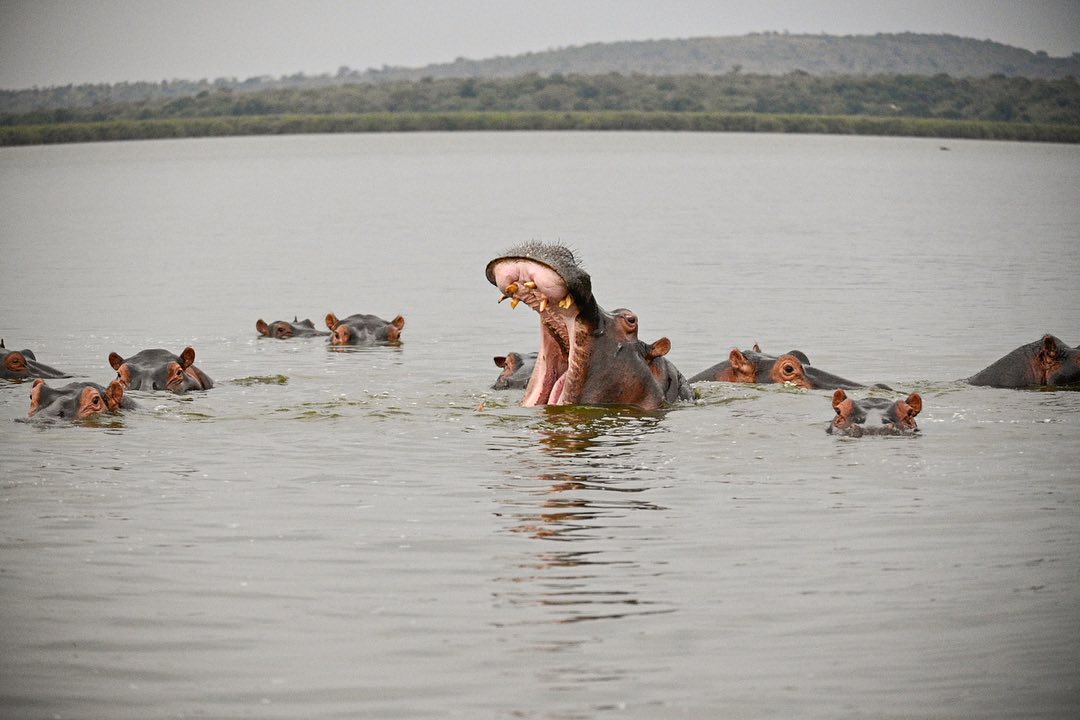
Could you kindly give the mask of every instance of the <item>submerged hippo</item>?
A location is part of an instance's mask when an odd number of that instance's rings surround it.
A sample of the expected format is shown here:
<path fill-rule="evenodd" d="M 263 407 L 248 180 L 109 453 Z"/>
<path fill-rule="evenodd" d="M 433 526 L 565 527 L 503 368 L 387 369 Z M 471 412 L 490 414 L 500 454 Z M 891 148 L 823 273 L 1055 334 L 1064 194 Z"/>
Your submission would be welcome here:
<path fill-rule="evenodd" d="M 1072 348 L 1056 337 L 1048 334 L 1041 339 L 1017 348 L 983 370 L 966 379 L 969 384 L 1002 388 L 1017 388 L 1041 386 L 1066 386 L 1080 384 L 1080 347 Z"/>
<path fill-rule="evenodd" d="M 511 389 L 524 389 L 528 382 L 536 362 L 537 353 L 530 353 L 525 355 L 515 352 L 511 352 L 504 356 L 495 356 L 493 359 L 496 366 L 503 369 L 491 388 L 496 390 Z"/>
<path fill-rule="evenodd" d="M 330 332 L 316 329 L 313 322 L 309 319 L 300 322 L 294 315 L 294 322 L 279 320 L 268 324 L 260 318 L 256 324 L 257 331 L 264 337 L 279 339 L 286 339 L 294 337 L 305 337 L 330 336 Z"/>
<path fill-rule="evenodd" d="M 789 383 L 802 388 L 813 389 L 861 388 L 865 385 L 848 380 L 811 366 L 807 355 L 795 349 L 779 356 L 766 355 L 755 345 L 753 350 L 741 351 L 737 349 L 731 350 L 728 360 L 719 363 L 691 377 L 689 382 L 716 381 L 739 383 Z"/>
<path fill-rule="evenodd" d="M 564 246 L 532 242 L 518 246 L 489 262 L 486 268 L 486 278 L 502 292 L 501 300 L 509 299 L 512 308 L 523 302 L 538 313 L 540 322 L 540 349 L 522 401 L 524 406 L 582 404 L 593 405 L 614 404 L 635 406 L 645 409 L 658 408 L 680 395 L 679 373 L 663 358 L 671 344 L 665 339 L 651 345 L 637 340 L 635 316 L 632 331 L 623 316 L 607 312 L 598 305 L 591 292 L 591 278 L 580 265 L 573 252 Z M 673 379 L 670 383 L 658 380 L 658 376 Z M 665 385 L 675 385 L 674 393 Z"/>
<path fill-rule="evenodd" d="M 133 408 L 135 403 L 124 397 L 124 389 L 120 380 L 115 380 L 106 388 L 94 383 L 84 382 L 74 382 L 60 388 L 51 388 L 41 379 L 36 379 L 31 390 L 31 401 L 28 416 L 78 420 L 101 413 Z"/>
<path fill-rule="evenodd" d="M 325 319 L 327 326 L 331 331 L 330 344 L 335 345 L 362 345 L 382 343 L 398 343 L 405 323 L 403 316 L 399 315 L 389 322 L 373 315 L 363 314 L 355 314 L 339 320 L 333 313 L 328 313 Z"/>
<path fill-rule="evenodd" d="M 865 435 L 900 435 L 917 433 L 918 429 L 915 418 L 922 410 L 922 399 L 918 393 L 912 393 L 903 400 L 869 397 L 858 401 L 847 396 L 843 389 L 838 389 L 833 393 L 832 402 L 835 414 L 827 429 L 827 433 L 853 437 L 861 437 Z"/>
<path fill-rule="evenodd" d="M 2 339 L 0 339 L 0 378 L 12 380 L 20 380 L 32 378 L 65 378 L 71 375 L 38 362 L 34 353 L 28 349 L 8 351 L 5 347 Z"/>
<path fill-rule="evenodd" d="M 144 350 L 126 359 L 113 351 L 108 358 L 111 367 L 117 371 L 118 378 L 126 390 L 167 390 L 180 395 L 191 390 L 207 390 L 213 387 L 213 381 L 204 372 L 194 365 L 195 351 L 192 347 L 187 347 L 177 356 L 164 349 L 152 349 Z"/>

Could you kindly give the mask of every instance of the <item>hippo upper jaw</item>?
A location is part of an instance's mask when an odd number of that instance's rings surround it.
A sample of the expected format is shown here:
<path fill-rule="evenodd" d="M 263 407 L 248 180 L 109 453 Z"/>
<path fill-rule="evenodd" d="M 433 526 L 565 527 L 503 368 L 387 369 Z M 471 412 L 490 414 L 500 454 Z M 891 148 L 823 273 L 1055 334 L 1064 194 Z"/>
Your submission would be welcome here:
<path fill-rule="evenodd" d="M 555 404 L 574 404 L 579 402 L 586 377 L 592 348 L 592 336 L 596 326 L 583 317 L 578 300 L 558 271 L 545 263 L 519 256 L 504 256 L 491 262 L 487 268 L 488 279 L 504 293 L 500 301 L 509 299 L 512 308 L 523 302 L 538 313 L 540 318 L 541 338 L 539 353 L 522 402 L 524 406 Z M 584 298 L 595 308 L 590 294 Z"/>

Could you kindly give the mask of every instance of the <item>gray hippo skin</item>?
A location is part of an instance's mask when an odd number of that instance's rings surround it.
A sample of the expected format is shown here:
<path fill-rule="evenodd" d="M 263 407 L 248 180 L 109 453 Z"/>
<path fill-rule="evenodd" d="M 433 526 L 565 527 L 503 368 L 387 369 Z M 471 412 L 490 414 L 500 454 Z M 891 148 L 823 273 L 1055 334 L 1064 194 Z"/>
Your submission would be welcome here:
<path fill-rule="evenodd" d="M 287 339 L 295 337 L 308 337 L 329 336 L 331 332 L 318 330 L 309 318 L 299 322 L 294 315 L 294 322 L 279 320 L 268 324 L 261 317 L 256 324 L 256 328 L 261 336 L 279 339 Z"/>
<path fill-rule="evenodd" d="M 856 400 L 848 397 L 843 389 L 838 389 L 833 393 L 832 404 L 835 414 L 827 429 L 827 433 L 844 436 L 859 437 L 870 435 L 907 435 L 919 432 L 915 418 L 922 411 L 922 399 L 918 393 L 912 393 L 903 400 L 894 400 L 873 397 Z"/>
<path fill-rule="evenodd" d="M 804 353 L 795 349 L 779 356 L 765 354 L 755 345 L 753 350 L 742 351 L 735 349 L 730 351 L 729 358 L 691 377 L 689 382 L 713 381 L 739 383 L 789 383 L 805 389 L 850 389 L 863 388 L 862 384 L 845 379 L 812 366 Z"/>
<path fill-rule="evenodd" d="M 658 409 L 679 393 L 677 370 L 662 357 L 671 346 L 666 340 L 649 345 L 636 339 L 636 317 L 631 330 L 620 316 L 603 310 L 592 295 L 590 275 L 581 267 L 573 252 L 564 246 L 531 242 L 513 248 L 488 263 L 485 272 L 487 279 L 501 291 L 500 302 L 509 298 L 511 308 L 523 302 L 539 314 L 541 341 L 537 359 L 522 401 L 523 406 L 552 405 L 628 405 L 646 409 Z M 673 392 L 656 378 L 669 376 L 675 388 Z"/>
<path fill-rule="evenodd" d="M 23 380 L 33 378 L 48 378 L 53 379 L 71 377 L 68 374 L 38 362 L 34 353 L 27 348 L 20 351 L 7 350 L 2 339 L 0 339 L 0 378 L 11 380 Z"/>
<path fill-rule="evenodd" d="M 1071 348 L 1055 336 L 1047 334 L 1042 339 L 1017 348 L 986 368 L 967 379 L 968 384 L 1001 388 L 1017 388 L 1047 386 L 1067 386 L 1080 384 L 1080 347 Z"/>
<path fill-rule="evenodd" d="M 94 383 L 84 382 L 74 382 L 60 388 L 49 387 L 44 380 L 36 379 L 31 390 L 31 400 L 28 417 L 80 420 L 105 412 L 116 412 L 122 409 L 131 409 L 136 405 L 124 396 L 123 384 L 116 379 L 106 388 Z"/>
<path fill-rule="evenodd" d="M 164 349 L 152 349 L 144 350 L 126 359 L 114 352 L 110 354 L 108 359 L 111 367 L 117 371 L 118 378 L 125 390 L 143 390 L 147 391 L 166 390 L 178 394 L 182 394 L 192 390 L 207 390 L 213 387 L 213 380 L 194 365 L 195 351 L 192 347 L 187 347 L 178 356 Z"/>
<path fill-rule="evenodd" d="M 325 319 L 327 326 L 331 331 L 330 344 L 335 345 L 356 345 L 395 344 L 400 341 L 400 335 L 405 323 L 403 316 L 399 315 L 389 322 L 373 315 L 363 314 L 355 314 L 339 320 L 333 313 L 328 313 Z"/>
<path fill-rule="evenodd" d="M 515 389 L 522 389 L 526 387 L 535 365 L 537 353 L 522 354 L 515 352 L 510 352 L 505 356 L 497 356 L 493 358 L 494 364 L 503 370 L 502 371 L 491 388 L 496 390 Z"/>

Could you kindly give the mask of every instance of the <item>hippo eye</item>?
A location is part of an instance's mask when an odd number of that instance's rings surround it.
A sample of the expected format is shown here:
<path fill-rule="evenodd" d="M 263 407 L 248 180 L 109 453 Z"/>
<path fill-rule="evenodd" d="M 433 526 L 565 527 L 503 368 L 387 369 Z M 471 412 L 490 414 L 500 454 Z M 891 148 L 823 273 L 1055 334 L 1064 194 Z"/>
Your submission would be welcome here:
<path fill-rule="evenodd" d="M 840 407 L 836 407 L 835 410 L 836 415 L 838 416 L 842 415 L 842 411 L 841 411 Z"/>
<path fill-rule="evenodd" d="M 794 366 L 790 364 L 785 364 L 782 369 L 787 374 L 793 374 L 795 371 Z"/>

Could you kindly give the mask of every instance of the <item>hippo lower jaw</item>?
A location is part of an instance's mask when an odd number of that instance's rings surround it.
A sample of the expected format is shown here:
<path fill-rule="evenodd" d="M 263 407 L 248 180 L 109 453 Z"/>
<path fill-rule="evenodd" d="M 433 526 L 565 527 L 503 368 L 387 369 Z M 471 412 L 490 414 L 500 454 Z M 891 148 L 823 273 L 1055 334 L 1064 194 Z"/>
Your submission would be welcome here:
<path fill-rule="evenodd" d="M 583 318 L 564 280 L 551 268 L 541 263 L 521 258 L 508 258 L 495 262 L 490 268 L 494 284 L 503 291 L 499 302 L 509 299 L 512 308 L 523 302 L 540 315 L 541 341 L 536 364 L 525 391 L 522 406 L 577 404 L 580 400 L 591 357 L 593 327 Z"/>

